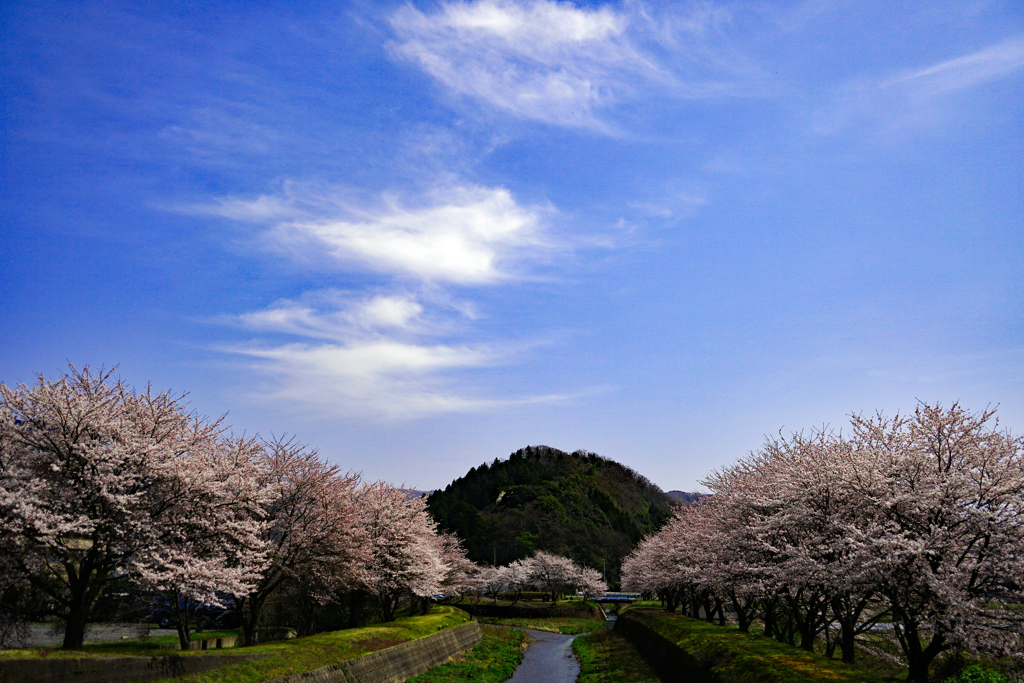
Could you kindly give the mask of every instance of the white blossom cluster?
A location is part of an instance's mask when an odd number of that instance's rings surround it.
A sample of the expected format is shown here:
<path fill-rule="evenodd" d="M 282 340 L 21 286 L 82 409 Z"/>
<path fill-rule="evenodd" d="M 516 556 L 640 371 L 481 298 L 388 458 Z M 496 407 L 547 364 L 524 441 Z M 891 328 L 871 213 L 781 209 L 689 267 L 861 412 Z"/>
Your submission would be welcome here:
<path fill-rule="evenodd" d="M 1017 656 L 1021 653 L 1024 592 L 1024 440 L 999 429 L 992 410 L 973 415 L 956 404 L 949 408 L 922 403 L 912 416 L 854 416 L 849 437 L 824 430 L 774 439 L 738 463 L 713 474 L 702 483 L 714 493 L 694 506 L 678 508 L 672 520 L 658 533 L 643 540 L 623 564 L 623 588 L 657 595 L 670 608 L 725 621 L 726 605 L 746 632 L 755 620 L 763 622 L 766 634 L 811 649 L 815 640 L 824 637 L 829 654 L 838 647 L 846 661 L 853 661 L 855 637 L 870 629 L 897 640 L 911 681 L 927 683 L 929 667 L 940 653 L 953 648 Z"/>

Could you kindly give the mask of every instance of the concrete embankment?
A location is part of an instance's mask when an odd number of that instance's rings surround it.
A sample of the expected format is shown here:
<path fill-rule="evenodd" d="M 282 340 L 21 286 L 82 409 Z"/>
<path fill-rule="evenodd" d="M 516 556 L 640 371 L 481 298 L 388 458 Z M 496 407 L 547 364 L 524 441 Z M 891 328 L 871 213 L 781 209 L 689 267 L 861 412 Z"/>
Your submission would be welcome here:
<path fill-rule="evenodd" d="M 400 683 L 445 662 L 454 655 L 469 649 L 480 643 L 483 638 L 479 623 L 474 621 L 436 634 L 390 647 L 380 651 L 311 671 L 271 680 L 266 683 Z"/>
<path fill-rule="evenodd" d="M 614 631 L 627 639 L 664 683 L 720 683 L 717 677 L 713 676 L 709 667 L 703 666 L 683 648 L 658 631 L 644 612 L 637 610 L 632 610 L 620 615 L 615 621 Z"/>

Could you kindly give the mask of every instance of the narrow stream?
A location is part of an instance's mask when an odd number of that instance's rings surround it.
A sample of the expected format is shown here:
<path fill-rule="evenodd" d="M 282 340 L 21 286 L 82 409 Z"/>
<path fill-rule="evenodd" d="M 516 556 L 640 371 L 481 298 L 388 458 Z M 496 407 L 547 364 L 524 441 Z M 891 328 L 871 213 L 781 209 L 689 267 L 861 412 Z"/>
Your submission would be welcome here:
<path fill-rule="evenodd" d="M 575 683 L 580 667 L 571 649 L 571 643 L 577 636 L 533 630 L 534 629 L 520 629 L 528 634 L 533 640 L 523 660 L 508 683 Z"/>

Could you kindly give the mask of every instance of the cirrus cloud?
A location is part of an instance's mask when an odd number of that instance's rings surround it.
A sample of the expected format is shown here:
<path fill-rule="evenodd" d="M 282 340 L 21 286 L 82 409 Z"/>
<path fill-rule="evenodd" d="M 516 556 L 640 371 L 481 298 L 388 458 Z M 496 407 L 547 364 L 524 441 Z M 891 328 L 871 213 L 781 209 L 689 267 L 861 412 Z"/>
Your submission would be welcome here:
<path fill-rule="evenodd" d="M 691 8 L 655 18 L 637 3 L 618 12 L 606 6 L 595 9 L 580 8 L 568 2 L 491 0 L 458 1 L 442 3 L 438 10 L 428 14 L 408 5 L 390 16 L 396 39 L 392 46 L 395 55 L 414 64 L 453 93 L 517 117 L 553 125 L 592 129 L 600 133 L 619 134 L 619 127 L 605 114 L 613 105 L 650 98 L 655 91 L 672 98 L 703 99 L 739 94 L 753 95 L 763 88 L 750 77 L 760 69 L 721 46 L 712 47 L 705 39 L 712 29 L 727 20 L 727 13 L 716 7 Z"/>
<path fill-rule="evenodd" d="M 522 351 L 511 346 L 482 343 L 446 343 L 432 340 L 429 325 L 410 330 L 410 318 L 418 317 L 424 308 L 412 298 L 379 296 L 351 303 L 341 310 L 323 310 L 287 301 L 266 310 L 236 316 L 233 321 L 251 330 L 325 341 L 276 343 L 259 342 L 224 347 L 220 350 L 249 359 L 249 367 L 267 380 L 255 398 L 276 401 L 325 414 L 404 420 L 455 412 L 480 412 L 504 406 L 565 400 L 566 396 L 553 395 L 494 398 L 462 380 L 459 373 L 506 365 Z"/>

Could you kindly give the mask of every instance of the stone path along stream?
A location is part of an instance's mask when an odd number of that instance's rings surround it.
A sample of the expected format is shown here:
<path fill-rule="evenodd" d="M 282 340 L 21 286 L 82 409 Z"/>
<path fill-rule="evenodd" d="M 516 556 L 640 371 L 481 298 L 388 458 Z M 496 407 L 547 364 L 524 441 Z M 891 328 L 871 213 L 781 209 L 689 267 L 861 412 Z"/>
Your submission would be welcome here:
<path fill-rule="evenodd" d="M 580 671 L 580 666 L 573 653 L 571 643 L 577 636 L 533 630 L 534 629 L 518 629 L 525 632 L 534 640 L 527 650 L 523 660 L 507 683 L 574 683 Z"/>

